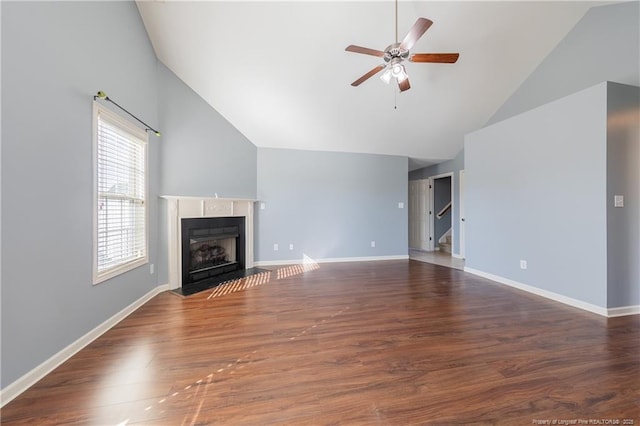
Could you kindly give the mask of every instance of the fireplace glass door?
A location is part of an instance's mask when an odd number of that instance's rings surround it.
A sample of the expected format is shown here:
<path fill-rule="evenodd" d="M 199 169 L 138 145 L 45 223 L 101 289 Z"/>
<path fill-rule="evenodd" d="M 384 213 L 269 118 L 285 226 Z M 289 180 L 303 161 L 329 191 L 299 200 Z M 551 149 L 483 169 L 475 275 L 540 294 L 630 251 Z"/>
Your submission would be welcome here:
<path fill-rule="evenodd" d="M 182 219 L 182 252 L 183 286 L 196 283 L 202 283 L 220 275 L 244 268 L 244 217 L 222 217 L 220 218 L 200 218 Z"/>

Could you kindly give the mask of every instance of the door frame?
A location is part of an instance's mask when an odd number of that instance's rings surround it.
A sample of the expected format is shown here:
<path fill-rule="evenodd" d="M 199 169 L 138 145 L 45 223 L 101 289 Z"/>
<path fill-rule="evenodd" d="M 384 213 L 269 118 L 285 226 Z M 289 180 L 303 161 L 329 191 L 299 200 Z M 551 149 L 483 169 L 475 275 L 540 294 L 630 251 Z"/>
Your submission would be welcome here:
<path fill-rule="evenodd" d="M 460 233 L 459 240 L 459 256 L 462 260 L 466 258 L 465 250 L 466 236 L 466 230 L 465 228 L 466 222 L 464 210 L 464 200 L 465 178 L 465 170 L 463 169 L 459 171 L 459 229 Z"/>

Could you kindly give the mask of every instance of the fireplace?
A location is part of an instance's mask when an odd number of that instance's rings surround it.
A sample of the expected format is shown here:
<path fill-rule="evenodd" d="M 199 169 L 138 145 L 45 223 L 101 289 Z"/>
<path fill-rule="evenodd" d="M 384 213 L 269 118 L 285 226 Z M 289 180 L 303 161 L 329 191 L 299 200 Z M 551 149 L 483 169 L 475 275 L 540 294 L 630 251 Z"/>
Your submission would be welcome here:
<path fill-rule="evenodd" d="M 161 196 L 166 201 L 168 225 L 168 254 L 168 288 L 177 294 L 185 296 L 213 287 L 224 282 L 244 277 L 257 272 L 258 268 L 254 268 L 253 251 L 253 221 L 255 200 L 245 199 L 226 199 L 214 197 L 166 196 Z"/>
<path fill-rule="evenodd" d="M 229 274 L 245 269 L 245 217 L 205 217 L 203 218 L 182 218 L 181 223 L 182 285 L 183 291 L 191 288 L 215 285 L 226 280 Z"/>

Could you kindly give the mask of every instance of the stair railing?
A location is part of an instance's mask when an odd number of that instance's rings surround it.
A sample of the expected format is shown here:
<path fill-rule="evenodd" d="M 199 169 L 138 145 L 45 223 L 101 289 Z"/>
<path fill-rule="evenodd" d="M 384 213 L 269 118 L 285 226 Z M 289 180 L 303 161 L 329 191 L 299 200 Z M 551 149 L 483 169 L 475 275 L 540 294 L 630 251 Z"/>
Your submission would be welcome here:
<path fill-rule="evenodd" d="M 451 208 L 452 207 L 452 203 L 450 202 L 442 208 L 436 215 L 437 219 L 441 219 Z"/>

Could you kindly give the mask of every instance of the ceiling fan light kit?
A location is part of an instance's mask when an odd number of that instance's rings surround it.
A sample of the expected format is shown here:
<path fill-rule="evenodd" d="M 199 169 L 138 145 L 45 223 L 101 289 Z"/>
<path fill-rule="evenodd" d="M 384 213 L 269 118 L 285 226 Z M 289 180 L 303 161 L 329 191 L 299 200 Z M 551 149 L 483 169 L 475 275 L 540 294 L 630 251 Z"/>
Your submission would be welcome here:
<path fill-rule="evenodd" d="M 418 53 L 411 55 L 410 50 L 421 36 L 428 30 L 433 23 L 430 19 L 419 17 L 400 44 L 397 40 L 397 0 L 396 1 L 396 42 L 390 45 L 383 51 L 368 48 L 354 45 L 347 46 L 346 51 L 374 56 L 383 58 L 384 63 L 374 68 L 350 84 L 356 87 L 374 75 L 383 70 L 386 70 L 380 77 L 385 83 L 389 84 L 392 77 L 396 79 L 400 92 L 404 92 L 410 88 L 408 75 L 402 62 L 407 59 L 409 62 L 426 63 L 455 63 L 458 59 L 459 53 Z"/>
<path fill-rule="evenodd" d="M 389 84 L 392 77 L 392 75 L 391 70 L 387 69 L 386 70 L 381 76 L 380 75 L 381 80 L 387 84 Z"/>
<path fill-rule="evenodd" d="M 392 76 L 399 80 L 403 80 L 409 77 L 407 75 L 403 65 L 402 66 L 399 62 L 394 64 L 391 67 L 391 72 Z"/>
<path fill-rule="evenodd" d="M 385 71 L 380 77 L 385 83 L 390 84 L 391 78 L 395 78 L 398 82 L 404 80 L 408 78 L 408 76 L 404 67 L 400 62 L 396 60 L 396 61 L 391 63 L 391 65 L 387 66 Z"/>

